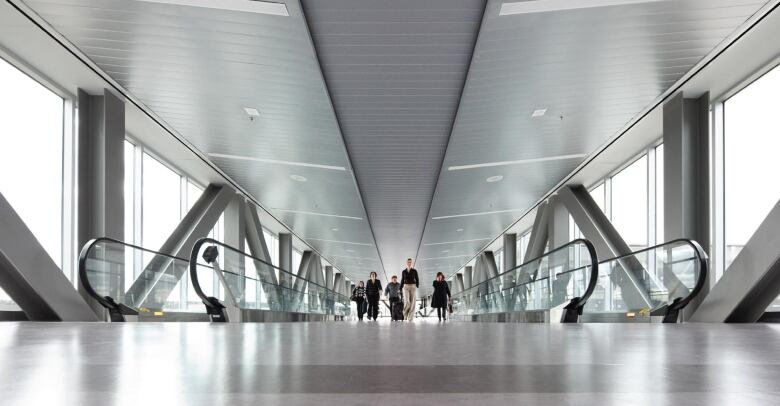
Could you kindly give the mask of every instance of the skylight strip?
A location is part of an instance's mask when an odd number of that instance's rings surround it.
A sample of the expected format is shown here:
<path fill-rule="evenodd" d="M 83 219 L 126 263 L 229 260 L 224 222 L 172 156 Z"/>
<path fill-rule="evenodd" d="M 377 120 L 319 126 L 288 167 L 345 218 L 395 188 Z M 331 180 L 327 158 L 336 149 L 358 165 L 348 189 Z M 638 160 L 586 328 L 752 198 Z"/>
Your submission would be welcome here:
<path fill-rule="evenodd" d="M 301 162 L 278 160 L 234 155 L 215 153 L 209 153 L 208 155 L 212 157 L 219 158 L 249 161 L 283 165 L 313 168 L 320 169 L 341 171 L 345 171 L 347 169 L 342 166 L 335 166 Z"/>
<path fill-rule="evenodd" d="M 502 3 L 498 16 L 549 12 L 601 7 L 648 3 L 659 2 L 668 0 L 533 0 L 529 1 Z"/>
<path fill-rule="evenodd" d="M 422 245 L 429 246 L 439 245 L 450 244 L 460 243 L 471 242 L 475 242 L 489 240 L 492 238 L 479 238 L 477 239 L 462 240 L 456 241 L 439 242 L 435 243 L 426 243 Z"/>
<path fill-rule="evenodd" d="M 373 246 L 372 244 L 362 243 L 357 242 L 343 241 L 326 239 L 314 238 L 309 238 L 307 237 L 302 239 L 307 240 L 318 241 L 329 242 L 347 244 L 351 245 L 368 246 Z"/>
<path fill-rule="evenodd" d="M 441 216 L 433 217 L 432 220 L 436 220 L 445 219 L 465 217 L 485 215 L 505 213 L 520 211 L 526 210 L 524 209 L 510 209 L 506 210 L 490 211 L 483 212 L 469 213 L 453 215 Z"/>
<path fill-rule="evenodd" d="M 255 0 L 135 0 L 144 2 L 204 8 L 243 12 L 282 16 L 289 16 L 289 12 L 285 3 L 281 3 Z"/>
<path fill-rule="evenodd" d="M 536 158 L 508 161 L 502 161 L 468 165 L 452 166 L 448 167 L 448 171 L 452 171 L 481 168 L 515 165 L 535 163 L 559 160 L 574 159 L 580 159 L 586 157 L 588 154 L 570 154 L 568 155 L 564 155 Z"/>
<path fill-rule="evenodd" d="M 300 214 L 320 216 L 327 217 L 341 218 L 345 219 L 360 220 L 364 220 L 359 217 L 340 215 L 333 214 L 321 213 L 306 211 L 294 210 L 288 209 L 272 208 L 272 210 L 283 212 Z"/>

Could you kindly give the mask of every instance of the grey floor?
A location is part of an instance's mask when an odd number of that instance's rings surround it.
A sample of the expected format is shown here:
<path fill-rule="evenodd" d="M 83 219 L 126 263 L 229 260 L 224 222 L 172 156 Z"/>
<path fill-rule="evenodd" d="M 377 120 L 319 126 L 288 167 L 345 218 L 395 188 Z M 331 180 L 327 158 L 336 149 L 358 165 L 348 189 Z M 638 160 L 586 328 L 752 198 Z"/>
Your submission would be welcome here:
<path fill-rule="evenodd" d="M 460 404 L 619 405 L 778 405 L 780 400 L 780 325 L 712 325 L 604 324 L 552 325 L 420 322 L 400 325 L 383 322 L 292 323 L 227 325 L 198 323 L 75 324 L 61 323 L 0 323 L 0 405 L 13 405 L 403 405 Z"/>

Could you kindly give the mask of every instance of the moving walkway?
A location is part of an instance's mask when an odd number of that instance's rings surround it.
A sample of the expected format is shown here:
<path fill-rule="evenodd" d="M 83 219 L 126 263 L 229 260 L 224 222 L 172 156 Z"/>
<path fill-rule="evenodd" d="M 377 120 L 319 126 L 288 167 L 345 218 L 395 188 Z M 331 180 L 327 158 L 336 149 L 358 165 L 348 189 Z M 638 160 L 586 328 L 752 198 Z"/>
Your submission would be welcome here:
<path fill-rule="evenodd" d="M 681 310 L 690 304 L 703 289 L 708 271 L 707 256 L 699 244 L 692 240 L 680 239 L 640 250 L 633 253 L 599 262 L 592 244 L 580 238 L 503 273 L 484 278 L 484 273 L 475 276 L 475 285 L 453 295 L 453 310 L 458 318 L 476 321 L 480 320 L 551 321 L 572 322 L 603 319 L 595 316 L 616 315 L 650 321 L 654 315 L 666 323 L 680 322 Z"/>
<path fill-rule="evenodd" d="M 318 258 L 314 256 L 304 256 L 306 275 L 296 275 L 272 265 L 265 261 L 209 238 L 198 240 L 194 246 L 191 259 L 180 258 L 109 238 L 99 238 L 87 242 L 80 253 L 78 274 L 81 287 L 93 303 L 93 307 L 106 309 L 106 318 L 113 322 L 134 321 L 165 314 L 192 315 L 203 312 L 204 306 L 211 321 L 321 320 L 342 318 L 350 314 L 350 302 L 348 296 L 325 287 Z"/>
<path fill-rule="evenodd" d="M 304 255 L 298 276 L 211 238 L 201 238 L 193 247 L 189 263 L 190 276 L 194 290 L 201 299 L 211 320 L 217 322 L 288 320 L 310 320 L 341 319 L 350 314 L 350 301 L 348 296 L 327 286 L 318 257 Z"/>

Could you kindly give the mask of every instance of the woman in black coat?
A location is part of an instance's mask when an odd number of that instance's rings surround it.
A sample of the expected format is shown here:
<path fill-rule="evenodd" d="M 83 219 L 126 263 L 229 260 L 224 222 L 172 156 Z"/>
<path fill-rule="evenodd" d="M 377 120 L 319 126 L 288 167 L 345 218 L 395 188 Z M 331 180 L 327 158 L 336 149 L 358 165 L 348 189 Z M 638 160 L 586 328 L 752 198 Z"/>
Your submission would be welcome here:
<path fill-rule="evenodd" d="M 439 321 L 446 320 L 447 308 L 450 296 L 450 291 L 448 283 L 444 279 L 443 273 L 437 272 L 436 279 L 433 283 L 434 292 L 432 296 L 431 307 L 436 308 Z"/>

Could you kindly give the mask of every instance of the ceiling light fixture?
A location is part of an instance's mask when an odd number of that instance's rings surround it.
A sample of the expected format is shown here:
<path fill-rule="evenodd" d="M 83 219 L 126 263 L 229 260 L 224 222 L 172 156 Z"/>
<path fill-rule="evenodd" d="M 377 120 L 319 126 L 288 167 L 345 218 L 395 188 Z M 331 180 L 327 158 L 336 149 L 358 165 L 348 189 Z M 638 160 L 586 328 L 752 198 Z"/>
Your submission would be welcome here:
<path fill-rule="evenodd" d="M 282 16 L 289 16 L 289 12 L 285 3 L 281 3 L 255 0 L 137 0 L 142 2 L 166 4 L 223 10 L 245 12 Z"/>
<path fill-rule="evenodd" d="M 491 176 L 486 179 L 486 182 L 490 183 L 494 183 L 502 180 L 503 179 L 503 175 L 494 175 L 496 176 Z"/>
<path fill-rule="evenodd" d="M 588 154 L 571 154 L 567 155 L 564 155 L 536 158 L 508 161 L 501 161 L 477 164 L 454 166 L 448 167 L 448 171 L 453 171 L 471 169 L 491 167 L 504 166 L 535 163 L 551 161 L 560 160 L 584 158 Z"/>
<path fill-rule="evenodd" d="M 538 109 L 533 111 L 531 117 L 535 118 L 544 116 L 546 113 L 547 109 Z"/>
<path fill-rule="evenodd" d="M 334 227 L 335 228 L 331 228 L 332 231 L 337 232 L 339 231 L 339 229 Z"/>
<path fill-rule="evenodd" d="M 349 253 L 353 253 L 356 251 L 351 249 L 346 249 L 345 251 Z"/>
<path fill-rule="evenodd" d="M 443 253 L 447 253 L 451 251 L 448 249 L 440 251 Z"/>
<path fill-rule="evenodd" d="M 463 228 L 459 228 L 455 231 L 457 232 L 461 232 L 465 230 Z"/>
<path fill-rule="evenodd" d="M 429 246 L 440 245 L 449 244 L 462 243 L 469 242 L 473 242 L 489 240 L 492 238 L 479 238 L 477 239 L 473 239 L 454 241 L 441 242 L 433 243 L 426 243 L 422 245 Z"/>
<path fill-rule="evenodd" d="M 260 116 L 260 112 L 257 109 L 249 107 L 244 107 L 243 109 L 248 116 L 250 116 L 250 120 L 252 120 L 255 118 L 253 117 L 258 117 Z"/>
<path fill-rule="evenodd" d="M 307 180 L 308 179 L 303 176 L 295 174 L 290 175 L 290 177 L 293 181 L 300 182 L 306 182 Z"/>
<path fill-rule="evenodd" d="M 296 166 L 320 169 L 342 171 L 346 171 L 346 168 L 342 166 L 325 165 L 301 162 L 279 160 L 235 155 L 216 153 L 207 153 L 210 157 L 227 159 L 242 160 L 257 162 L 290 166 Z"/>
<path fill-rule="evenodd" d="M 364 220 L 359 217 L 340 215 L 321 213 L 306 211 L 286 209 L 276 208 L 272 208 L 271 210 L 282 212 L 300 214 L 320 216 L 346 219 L 359 220 Z"/>
<path fill-rule="evenodd" d="M 531 0 L 529 1 L 502 3 L 499 13 L 499 16 L 560 11 L 590 8 L 647 3 L 658 2 L 667 0 Z"/>

